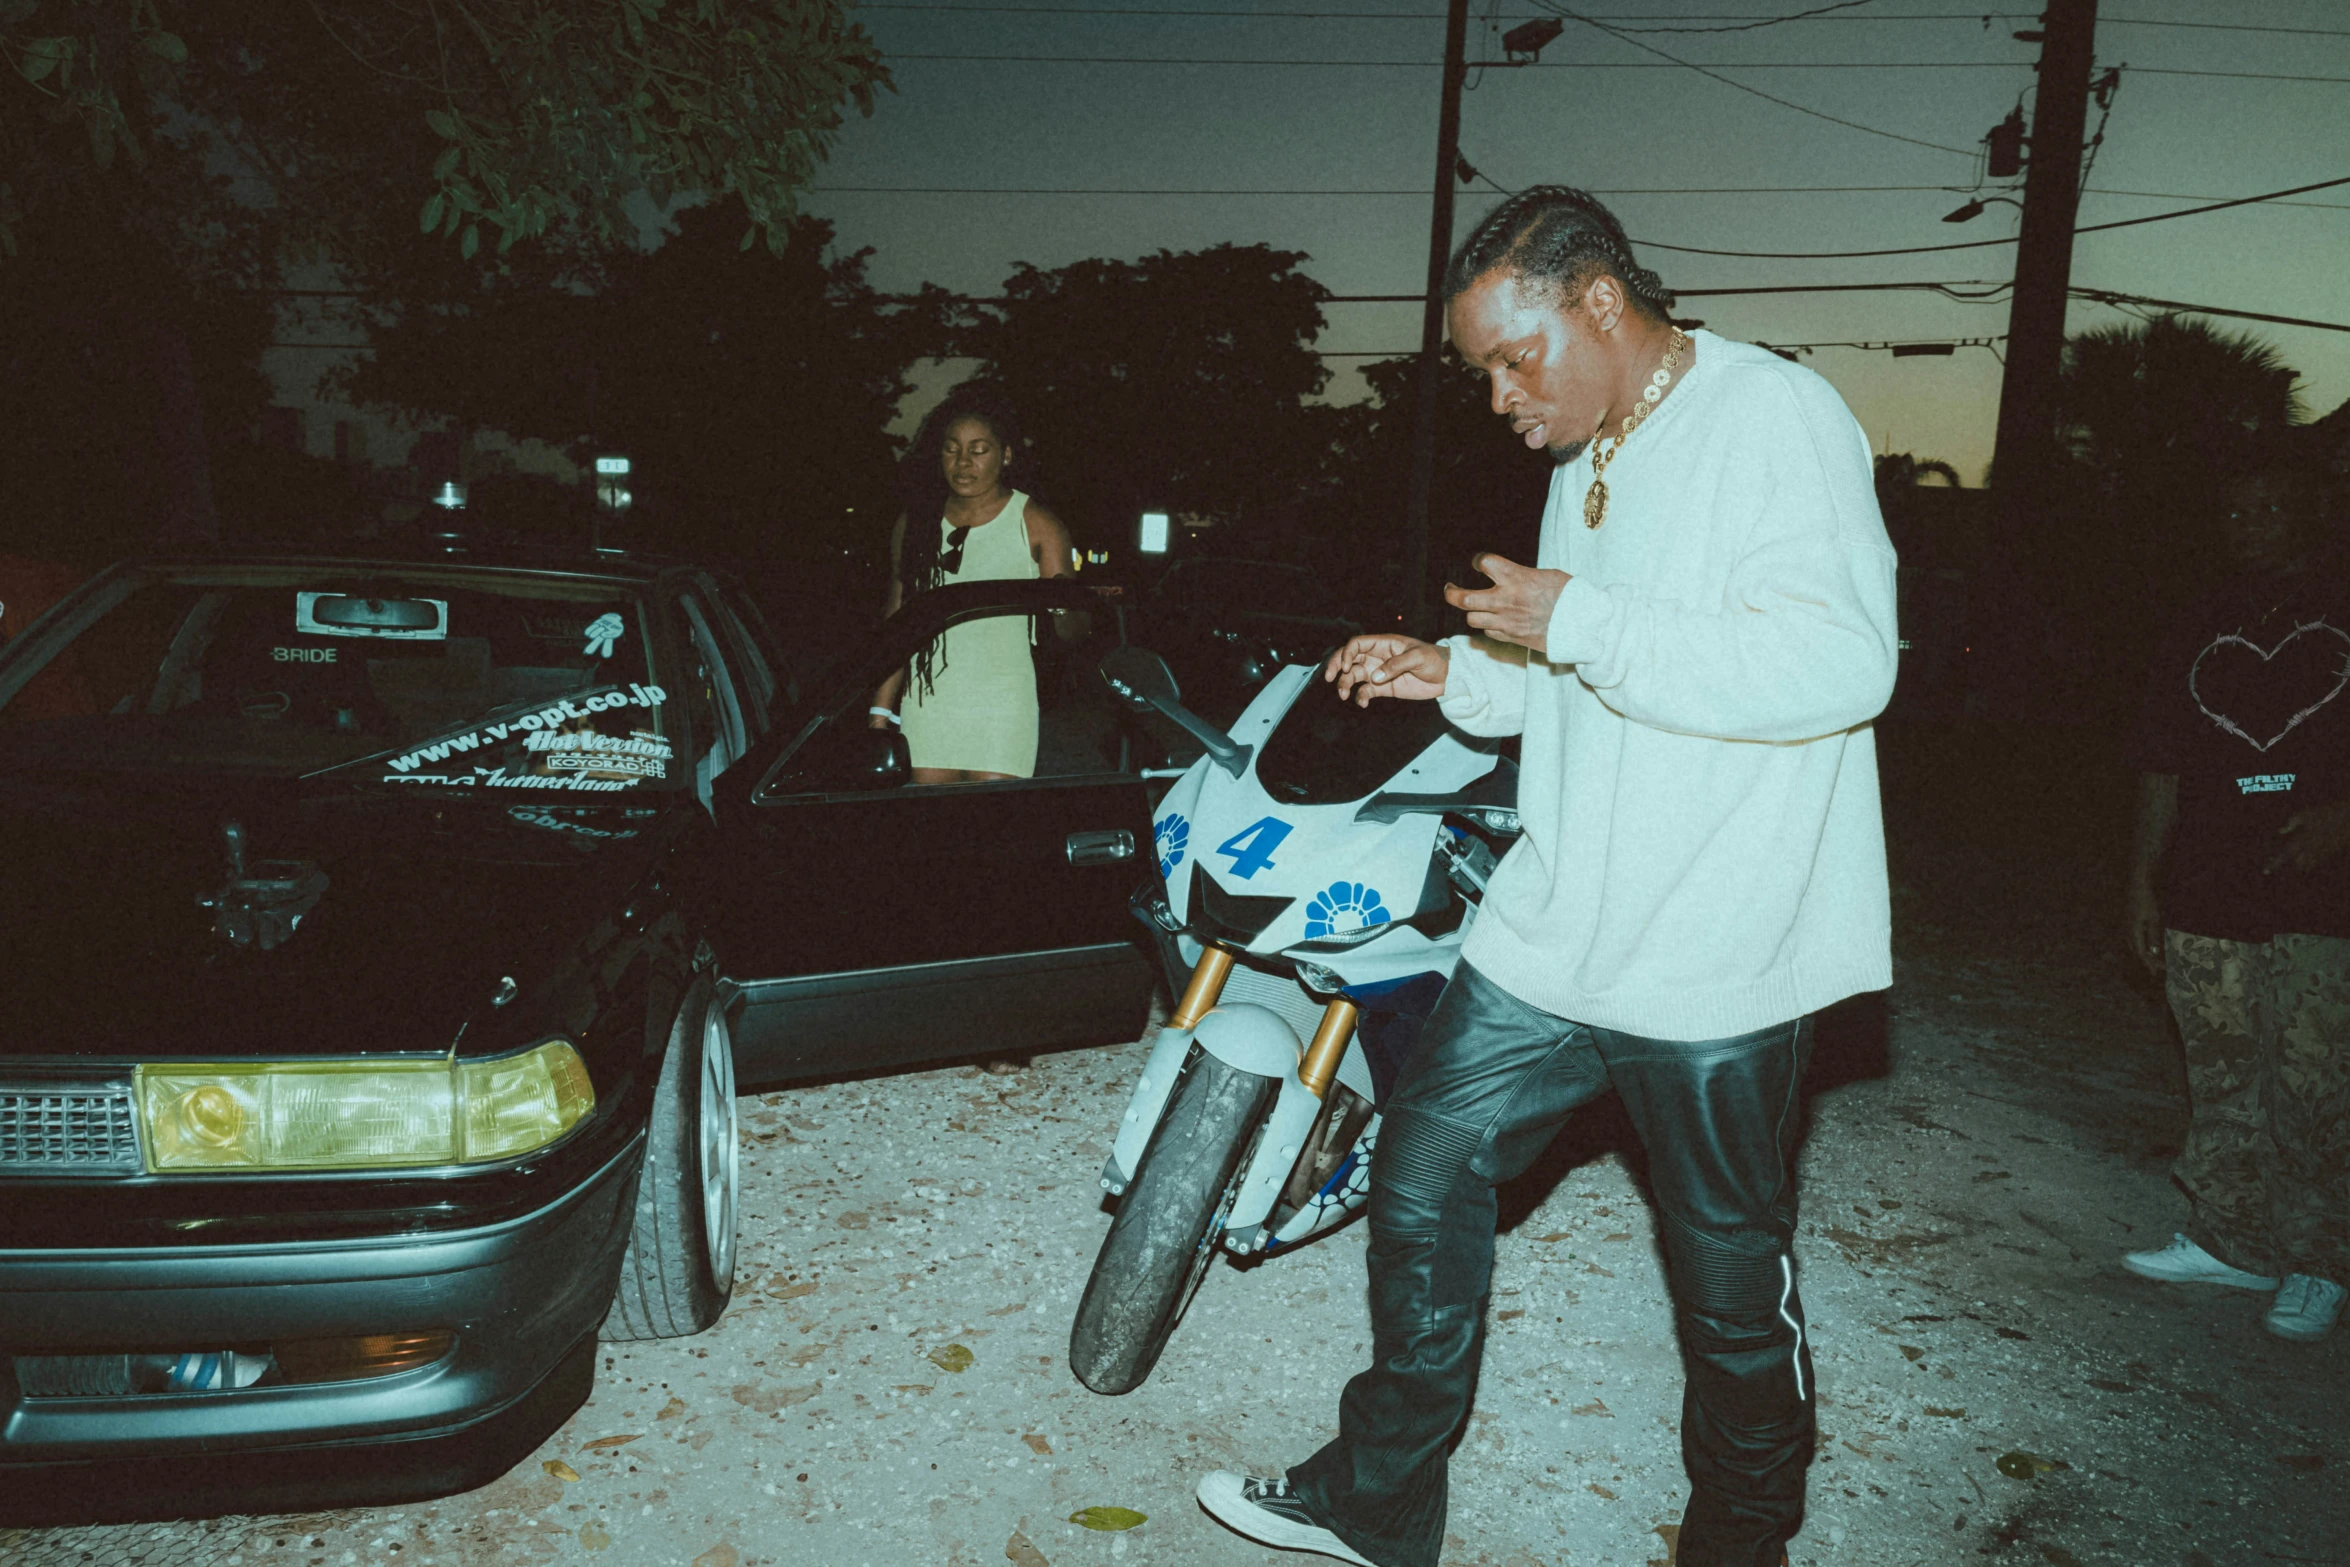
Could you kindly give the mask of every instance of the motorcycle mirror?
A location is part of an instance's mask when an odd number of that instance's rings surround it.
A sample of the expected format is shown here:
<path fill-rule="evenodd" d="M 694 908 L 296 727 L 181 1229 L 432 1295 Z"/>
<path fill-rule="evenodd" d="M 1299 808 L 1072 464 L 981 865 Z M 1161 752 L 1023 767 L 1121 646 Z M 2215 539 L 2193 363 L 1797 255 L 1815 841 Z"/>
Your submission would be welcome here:
<path fill-rule="evenodd" d="M 1237 778 L 1245 773 L 1253 748 L 1236 744 L 1225 732 L 1182 706 L 1175 678 L 1159 654 L 1126 645 L 1106 654 L 1098 667 L 1102 677 L 1121 702 L 1138 712 L 1156 712 L 1197 739 L 1215 762 Z"/>
<path fill-rule="evenodd" d="M 1106 654 L 1099 667 L 1104 680 L 1121 700 L 1137 710 L 1148 710 L 1163 703 L 1172 704 L 1180 701 L 1180 692 L 1175 678 L 1162 657 L 1146 649 L 1122 645 Z"/>

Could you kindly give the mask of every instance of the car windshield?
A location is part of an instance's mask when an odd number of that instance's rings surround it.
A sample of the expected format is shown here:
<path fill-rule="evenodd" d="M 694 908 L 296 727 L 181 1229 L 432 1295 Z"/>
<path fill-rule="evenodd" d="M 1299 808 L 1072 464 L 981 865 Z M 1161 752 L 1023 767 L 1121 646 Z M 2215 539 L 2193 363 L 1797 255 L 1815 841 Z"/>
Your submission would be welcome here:
<path fill-rule="evenodd" d="M 458 567 L 217 566 L 117 569 L 0 655 L 0 768 L 17 775 L 90 771 L 297 777 L 325 772 L 356 782 L 555 793 L 634 791 L 678 782 L 682 713 L 670 705 L 648 654 L 644 603 L 615 582 Z"/>

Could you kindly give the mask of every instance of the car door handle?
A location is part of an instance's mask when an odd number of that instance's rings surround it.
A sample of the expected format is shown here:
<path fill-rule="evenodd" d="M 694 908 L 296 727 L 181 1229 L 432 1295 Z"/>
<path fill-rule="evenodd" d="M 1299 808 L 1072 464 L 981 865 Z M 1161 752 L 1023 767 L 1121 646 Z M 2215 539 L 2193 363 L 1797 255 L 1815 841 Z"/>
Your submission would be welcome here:
<path fill-rule="evenodd" d="M 1134 859 L 1136 851 L 1135 838 L 1131 831 L 1122 829 L 1071 833 L 1066 840 L 1066 852 L 1069 863 L 1080 866 L 1116 863 Z"/>

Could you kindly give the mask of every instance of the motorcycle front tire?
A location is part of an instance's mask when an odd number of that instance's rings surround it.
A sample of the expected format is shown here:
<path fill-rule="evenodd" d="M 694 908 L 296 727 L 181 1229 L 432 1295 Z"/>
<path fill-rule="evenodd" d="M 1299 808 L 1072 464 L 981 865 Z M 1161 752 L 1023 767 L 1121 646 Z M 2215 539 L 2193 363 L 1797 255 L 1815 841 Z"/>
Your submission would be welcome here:
<path fill-rule="evenodd" d="M 1241 1176 L 1243 1158 L 1279 1087 L 1279 1080 L 1241 1071 L 1194 1047 L 1118 1208 L 1075 1316 L 1070 1343 L 1070 1366 L 1092 1391 L 1113 1395 L 1127 1393 L 1144 1382 L 1156 1362 L 1217 1245 L 1216 1224 Z"/>

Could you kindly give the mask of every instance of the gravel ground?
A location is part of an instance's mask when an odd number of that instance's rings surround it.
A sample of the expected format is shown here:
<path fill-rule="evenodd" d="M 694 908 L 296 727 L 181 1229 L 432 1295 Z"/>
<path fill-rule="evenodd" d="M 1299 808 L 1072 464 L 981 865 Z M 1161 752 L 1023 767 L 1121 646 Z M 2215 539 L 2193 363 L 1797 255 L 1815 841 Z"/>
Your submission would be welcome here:
<path fill-rule="evenodd" d="M 1149 1383 L 1121 1400 L 1090 1395 L 1066 1370 L 1068 1323 L 1109 1216 L 1094 1181 L 1144 1044 L 1047 1057 L 1011 1076 L 960 1067 L 747 1098 L 742 1269 L 732 1310 L 699 1339 L 607 1349 L 592 1400 L 530 1460 L 474 1494 L 382 1511 L 0 1534 L 0 1564 L 478 1567 L 581 1559 L 700 1567 L 1155 1563 L 1226 1567 L 1282 1561 L 1207 1520 L 1189 1494 L 1205 1468 L 1278 1469 L 1325 1439 L 1341 1384 L 1365 1356 L 1361 1226 L 1247 1270 L 1217 1265 Z M 1904 961 L 1890 1002 L 1848 1008 L 1826 1031 L 1803 1177 L 1802 1277 L 1817 1354 L 1822 1433 L 1798 1567 L 1925 1567 L 1965 1561 L 2182 1567 L 2350 1561 L 2349 1438 L 2340 1398 L 2350 1335 L 2304 1348 L 2262 1334 L 2258 1296 L 2156 1287 L 2120 1270 L 2118 1252 L 2164 1241 L 2181 1214 L 2164 1169 L 2183 1123 L 2164 1018 L 2053 892 L 2035 904 L 1955 836 L 1900 863 Z M 1448 1567 L 1665 1563 L 1685 1493 L 1675 1438 L 1680 1380 L 1651 1220 L 1619 1118 L 1601 1106 L 1506 1194 L 1486 1375 L 1455 1466 Z M 1127 1507 L 1147 1521 L 1110 1533 L 1069 1521 L 1089 1507 Z"/>

